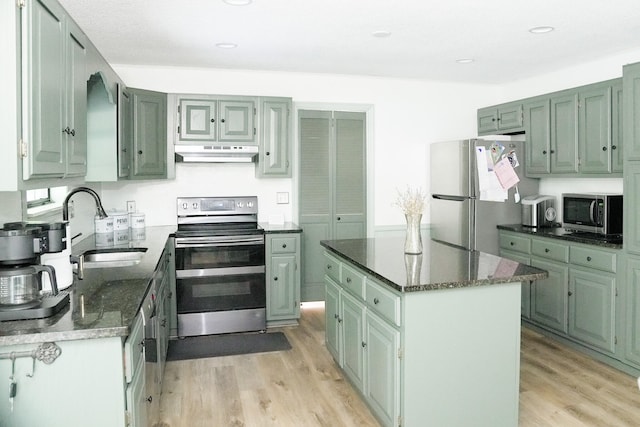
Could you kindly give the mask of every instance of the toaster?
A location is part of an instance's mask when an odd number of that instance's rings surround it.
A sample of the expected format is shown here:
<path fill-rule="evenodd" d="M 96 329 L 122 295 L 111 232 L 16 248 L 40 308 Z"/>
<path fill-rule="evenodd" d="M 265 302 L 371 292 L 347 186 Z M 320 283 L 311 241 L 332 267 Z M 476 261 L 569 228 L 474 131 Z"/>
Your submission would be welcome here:
<path fill-rule="evenodd" d="M 529 227 L 552 227 L 556 226 L 556 218 L 555 199 L 553 196 L 543 195 L 532 195 L 524 197 L 521 201 L 522 213 L 522 225 Z"/>

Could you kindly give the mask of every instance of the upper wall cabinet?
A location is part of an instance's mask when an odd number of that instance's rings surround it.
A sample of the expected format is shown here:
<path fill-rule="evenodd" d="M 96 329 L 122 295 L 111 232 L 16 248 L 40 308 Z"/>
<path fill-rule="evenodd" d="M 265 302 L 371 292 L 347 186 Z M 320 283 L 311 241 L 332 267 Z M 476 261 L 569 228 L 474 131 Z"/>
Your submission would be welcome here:
<path fill-rule="evenodd" d="M 257 99 L 250 97 L 222 97 L 203 95 L 177 95 L 177 125 L 175 143 L 180 144 L 208 143 L 212 142 L 252 144 L 257 144 L 256 137 L 257 132 L 255 123 Z"/>
<path fill-rule="evenodd" d="M 131 170 L 130 179 L 154 179 L 167 177 L 167 94 L 159 92 L 130 88 L 129 92 L 132 96 L 131 108 L 132 116 L 132 152 L 130 158 Z"/>
<path fill-rule="evenodd" d="M 291 98 L 260 98 L 260 132 L 258 162 L 256 166 L 256 176 L 260 178 L 275 177 L 291 177 L 291 145 L 290 138 L 291 132 L 291 114 L 292 102 Z"/>
<path fill-rule="evenodd" d="M 478 135 L 485 135 L 508 134 L 518 133 L 523 131 L 523 105 L 520 101 L 519 103 L 512 103 L 478 109 L 477 117 Z"/>
<path fill-rule="evenodd" d="M 52 0 L 35 0 L 26 3 L 22 12 L 22 45 L 27 51 L 23 52 L 22 73 L 23 100 L 22 135 L 23 179 L 85 176 L 87 161 L 87 77 L 86 66 L 88 41 L 85 36 L 57 2 Z"/>
<path fill-rule="evenodd" d="M 526 135 L 527 147 L 527 156 L 525 160 L 527 176 L 540 177 L 551 175 L 564 176 L 590 176 L 606 174 L 622 175 L 622 119 L 621 115 L 622 99 L 621 78 L 522 100 L 523 106 L 523 129 Z"/>

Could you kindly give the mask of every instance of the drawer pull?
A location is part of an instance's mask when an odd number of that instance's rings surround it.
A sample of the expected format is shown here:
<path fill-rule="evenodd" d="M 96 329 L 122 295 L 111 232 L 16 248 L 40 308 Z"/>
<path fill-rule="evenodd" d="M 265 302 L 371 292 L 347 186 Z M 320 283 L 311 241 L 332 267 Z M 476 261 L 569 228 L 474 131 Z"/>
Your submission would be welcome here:
<path fill-rule="evenodd" d="M 572 296 L 572 292 L 570 290 L 568 293 L 569 296 Z"/>
<path fill-rule="evenodd" d="M 510 246 L 514 246 L 516 244 L 513 242 L 514 241 L 510 242 Z"/>
<path fill-rule="evenodd" d="M 352 281 L 350 277 L 347 277 L 346 280 L 347 283 L 351 283 L 351 281 Z"/>
<path fill-rule="evenodd" d="M 332 266 L 331 265 L 327 265 L 327 269 L 330 270 L 331 270 Z"/>
<path fill-rule="evenodd" d="M 282 248 L 286 248 L 287 247 L 286 243 L 282 245 Z"/>
<path fill-rule="evenodd" d="M 379 299 L 378 298 L 374 298 L 373 302 L 375 303 L 373 304 L 378 304 L 379 303 Z"/>
<path fill-rule="evenodd" d="M 588 262 L 589 262 L 593 259 L 589 256 L 586 257 L 588 258 L 586 258 Z"/>
<path fill-rule="evenodd" d="M 550 250 L 547 248 L 545 248 L 545 253 L 548 253 Z"/>
<path fill-rule="evenodd" d="M 334 314 L 334 318 L 337 319 L 338 319 L 339 315 L 338 314 Z"/>
<path fill-rule="evenodd" d="M 362 347 L 365 348 L 367 344 L 363 341 L 361 344 Z"/>
<path fill-rule="evenodd" d="M 279 280 L 278 279 L 277 275 L 276 278 L 275 276 L 273 280 L 275 281 Z"/>

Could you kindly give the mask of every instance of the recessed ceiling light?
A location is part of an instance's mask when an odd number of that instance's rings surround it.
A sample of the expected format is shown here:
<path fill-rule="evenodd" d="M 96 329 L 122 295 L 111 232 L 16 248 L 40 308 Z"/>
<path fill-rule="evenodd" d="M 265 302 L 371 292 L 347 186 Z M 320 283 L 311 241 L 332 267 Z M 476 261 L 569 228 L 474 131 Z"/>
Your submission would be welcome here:
<path fill-rule="evenodd" d="M 466 64 L 474 62 L 474 59 L 470 58 L 460 58 L 462 59 L 457 59 L 456 62 L 460 64 Z"/>
<path fill-rule="evenodd" d="M 554 27 L 548 26 L 540 26 L 538 27 L 534 27 L 529 29 L 529 33 L 530 32 L 534 34 L 541 34 L 548 33 L 554 30 Z"/>
<path fill-rule="evenodd" d="M 230 43 L 224 42 L 222 43 L 216 43 L 215 46 L 222 49 L 232 49 L 237 47 L 238 45 L 234 43 Z"/>
<path fill-rule="evenodd" d="M 385 38 L 390 36 L 391 34 L 391 32 L 386 30 L 377 30 L 379 31 L 375 31 L 371 34 L 375 37 L 380 38 Z"/>
<path fill-rule="evenodd" d="M 251 4 L 253 0 L 222 0 L 225 2 L 224 3 L 235 6 L 245 6 Z"/>

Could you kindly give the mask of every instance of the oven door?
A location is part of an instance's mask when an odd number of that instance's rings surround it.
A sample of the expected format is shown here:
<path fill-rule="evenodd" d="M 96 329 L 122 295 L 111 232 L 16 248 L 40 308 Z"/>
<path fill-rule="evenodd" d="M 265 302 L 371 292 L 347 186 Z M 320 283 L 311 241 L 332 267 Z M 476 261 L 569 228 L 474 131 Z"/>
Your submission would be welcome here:
<path fill-rule="evenodd" d="M 265 256 L 264 235 L 258 236 L 235 236 L 231 238 L 222 238 L 218 237 L 181 239 L 176 238 L 175 242 L 176 248 L 176 268 L 177 278 L 212 275 L 218 275 L 217 270 L 238 267 L 252 267 L 265 265 Z"/>

